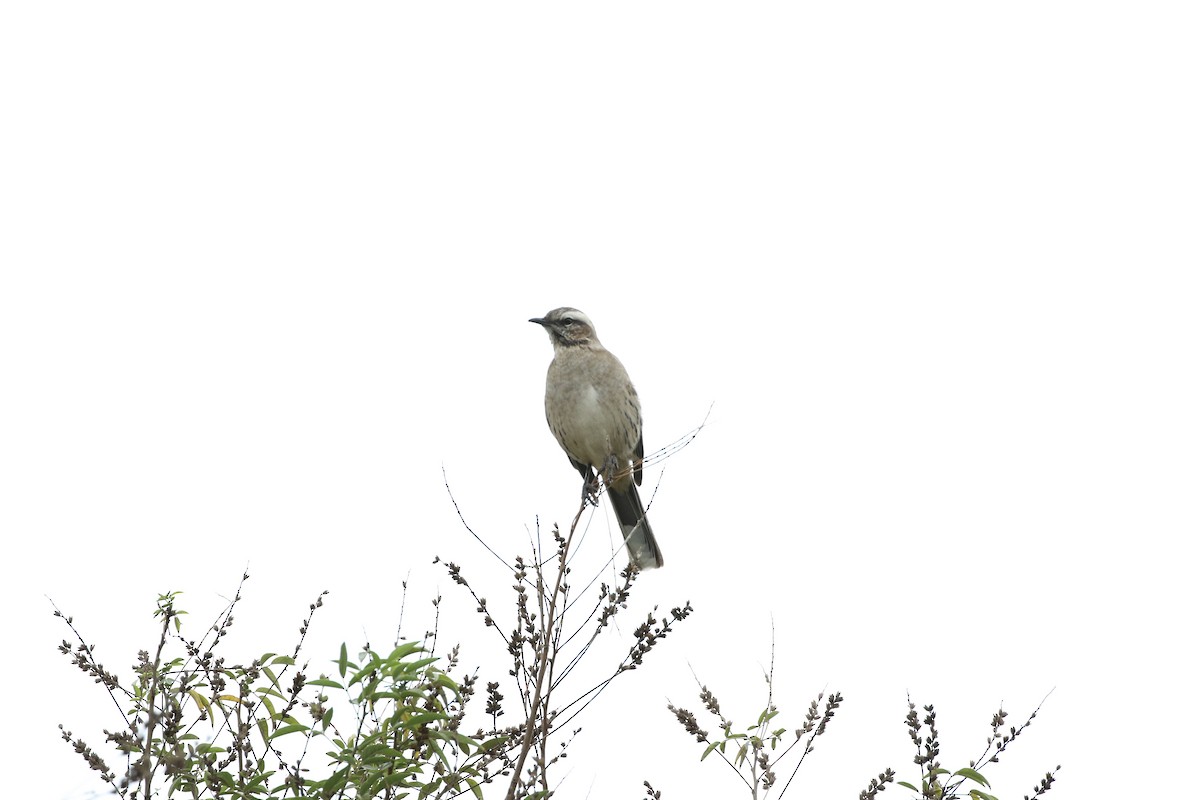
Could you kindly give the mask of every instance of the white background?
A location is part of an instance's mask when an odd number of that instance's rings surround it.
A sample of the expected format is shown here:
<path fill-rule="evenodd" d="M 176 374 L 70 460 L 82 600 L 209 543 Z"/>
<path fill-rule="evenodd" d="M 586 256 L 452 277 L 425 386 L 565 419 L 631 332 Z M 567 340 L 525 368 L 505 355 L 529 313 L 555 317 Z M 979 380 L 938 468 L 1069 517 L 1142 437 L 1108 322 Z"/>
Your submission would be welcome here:
<path fill-rule="evenodd" d="M 510 584 L 455 517 L 442 470 L 469 523 L 502 555 L 524 552 L 536 523 L 568 522 L 578 505 L 578 478 L 545 427 L 541 402 L 550 343 L 527 319 L 562 304 L 583 308 L 631 373 L 643 400 L 647 451 L 663 448 L 712 416 L 693 444 L 647 470 L 646 497 L 667 564 L 640 581 L 615 652 L 647 610 L 693 602 L 697 613 L 584 716 L 558 796 L 635 799 L 647 778 L 669 798 L 745 796 L 731 770 L 707 760 L 665 709 L 669 700 L 701 713 L 692 669 L 742 726 L 760 710 L 773 621 L 781 723 L 796 728 L 816 692 L 841 690 L 847 702 L 787 796 L 852 799 L 886 765 L 913 779 L 904 696 L 937 704 L 950 769 L 977 756 L 1001 701 L 1017 724 L 1053 689 L 1034 725 L 990 775 L 1004 800 L 1029 793 L 1046 769 L 1063 764 L 1052 798 L 1167 794 L 1194 763 L 1197 487 L 1200 476 L 1197 259 L 1200 212 L 1197 16 L 1189 3 L 616 3 L 596 4 L 6 4 L 0 15 L 0 520 L 5 545 L 2 767 L 6 796 L 82 798 L 99 785 L 57 733 L 60 721 L 96 746 L 117 722 L 111 702 L 54 649 L 69 632 L 50 614 L 52 597 L 120 674 L 155 640 L 154 596 L 179 589 L 197 637 L 250 569 L 227 658 L 290 650 L 309 601 L 330 590 L 305 649 L 315 676 L 343 641 L 386 649 L 396 632 L 406 578 L 405 633 L 418 636 L 432 621 L 431 598 L 444 594 L 441 649 L 461 641 L 464 664 L 488 663 L 496 644 L 433 556 L 461 562 L 500 615 Z M 610 553 L 611 511 L 601 506 L 574 562 L 580 591 Z"/>

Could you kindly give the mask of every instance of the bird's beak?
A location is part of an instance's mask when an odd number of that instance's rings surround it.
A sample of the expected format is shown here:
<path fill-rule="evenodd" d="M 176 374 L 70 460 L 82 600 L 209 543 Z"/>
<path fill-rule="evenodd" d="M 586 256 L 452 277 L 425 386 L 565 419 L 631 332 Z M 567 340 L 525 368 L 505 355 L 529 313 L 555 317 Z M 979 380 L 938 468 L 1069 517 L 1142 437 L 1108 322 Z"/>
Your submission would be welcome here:
<path fill-rule="evenodd" d="M 548 320 L 541 318 L 532 318 L 527 321 L 533 323 L 538 324 L 544 327 L 548 324 Z"/>

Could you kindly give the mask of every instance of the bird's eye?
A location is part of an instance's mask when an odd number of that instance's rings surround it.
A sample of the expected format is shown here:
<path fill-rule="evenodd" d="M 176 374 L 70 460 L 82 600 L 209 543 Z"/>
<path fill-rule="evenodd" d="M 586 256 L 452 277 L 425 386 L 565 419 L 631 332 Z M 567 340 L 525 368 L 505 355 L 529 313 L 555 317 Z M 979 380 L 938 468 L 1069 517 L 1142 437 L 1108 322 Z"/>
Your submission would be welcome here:
<path fill-rule="evenodd" d="M 568 327 L 572 325 L 577 321 L 572 318 L 564 318 L 562 322 L 564 326 Z"/>

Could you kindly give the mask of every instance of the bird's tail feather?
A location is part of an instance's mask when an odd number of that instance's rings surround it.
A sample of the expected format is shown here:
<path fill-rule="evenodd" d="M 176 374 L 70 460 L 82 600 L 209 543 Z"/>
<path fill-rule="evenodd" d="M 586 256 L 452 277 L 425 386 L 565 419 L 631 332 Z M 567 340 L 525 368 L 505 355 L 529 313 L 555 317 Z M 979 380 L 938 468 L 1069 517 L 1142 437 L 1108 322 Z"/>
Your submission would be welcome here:
<path fill-rule="evenodd" d="M 632 480 L 628 480 L 626 486 L 614 487 L 610 486 L 608 492 L 625 540 L 631 562 L 642 570 L 663 567 L 664 560 L 642 506 L 636 486 Z"/>

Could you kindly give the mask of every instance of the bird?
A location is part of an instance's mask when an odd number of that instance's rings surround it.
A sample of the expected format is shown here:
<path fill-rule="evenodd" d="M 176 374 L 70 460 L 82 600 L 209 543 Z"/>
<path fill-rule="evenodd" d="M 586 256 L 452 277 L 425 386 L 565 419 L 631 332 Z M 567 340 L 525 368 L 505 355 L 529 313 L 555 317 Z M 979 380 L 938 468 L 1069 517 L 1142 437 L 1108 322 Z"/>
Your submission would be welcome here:
<path fill-rule="evenodd" d="M 547 330 L 555 352 L 547 372 L 545 410 L 548 425 L 573 466 L 584 479 L 583 496 L 594 500 L 602 476 L 629 553 L 630 563 L 642 570 L 663 567 L 663 558 L 636 488 L 642 483 L 643 441 L 641 408 L 638 396 L 623 364 L 601 344 L 591 320 L 581 310 L 563 306 L 529 320 Z"/>

